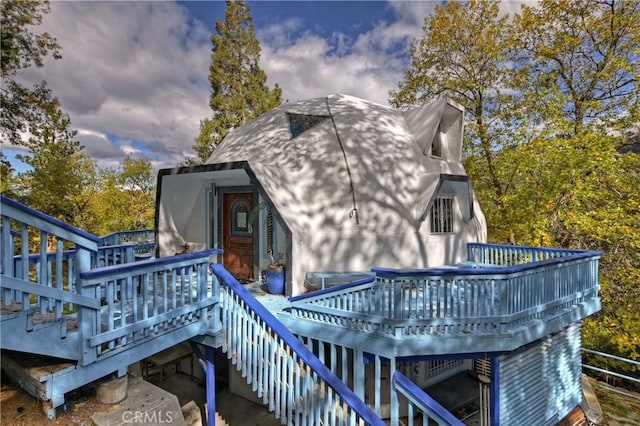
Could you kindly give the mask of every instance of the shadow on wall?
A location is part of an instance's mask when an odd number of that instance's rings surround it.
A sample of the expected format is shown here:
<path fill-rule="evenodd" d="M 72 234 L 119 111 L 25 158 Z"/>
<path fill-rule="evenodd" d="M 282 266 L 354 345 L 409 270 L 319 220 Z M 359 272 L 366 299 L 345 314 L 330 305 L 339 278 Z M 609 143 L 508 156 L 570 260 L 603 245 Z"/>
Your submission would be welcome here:
<path fill-rule="evenodd" d="M 343 95 L 333 95 L 326 98 L 318 98 L 283 106 L 264 114 L 245 126 L 234 131 L 214 153 L 208 163 L 247 161 L 258 179 L 267 196 L 291 230 L 294 246 L 307 246 L 308 251 L 295 270 L 335 270 L 374 266 L 425 267 L 431 253 L 426 239 L 429 232 L 425 223 L 417 234 L 416 200 L 425 198 L 424 176 L 430 174 L 462 172 L 462 165 L 433 159 L 423 153 L 413 136 L 401 111 Z M 321 121 L 295 138 L 290 133 L 287 112 L 333 117 Z M 464 257 L 466 253 L 465 242 L 469 235 L 461 234 L 446 238 L 442 257 L 450 259 Z"/>

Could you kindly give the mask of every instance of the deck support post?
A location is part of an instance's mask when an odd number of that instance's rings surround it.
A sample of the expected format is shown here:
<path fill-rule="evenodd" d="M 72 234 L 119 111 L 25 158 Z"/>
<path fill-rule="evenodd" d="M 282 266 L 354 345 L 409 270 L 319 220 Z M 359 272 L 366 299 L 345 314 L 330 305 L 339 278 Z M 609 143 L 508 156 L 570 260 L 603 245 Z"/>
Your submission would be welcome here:
<path fill-rule="evenodd" d="M 207 416 L 207 422 L 208 426 L 215 426 L 216 422 L 216 375 L 215 366 L 213 362 L 213 349 L 211 346 L 207 346 Z"/>
<path fill-rule="evenodd" d="M 396 363 L 396 357 L 390 357 L 389 368 L 389 383 L 390 405 L 390 426 L 399 426 L 399 402 L 398 393 L 395 391 L 393 383 L 393 378 L 397 368 Z"/>
<path fill-rule="evenodd" d="M 364 352 L 360 349 L 355 348 L 354 353 L 354 370 L 354 391 L 358 397 L 365 401 L 365 375 Z"/>
<path fill-rule="evenodd" d="M 491 359 L 490 400 L 490 422 L 491 426 L 499 426 L 500 422 L 500 413 L 499 409 L 500 405 L 500 375 L 499 371 L 500 365 L 500 356 L 494 355 Z"/>

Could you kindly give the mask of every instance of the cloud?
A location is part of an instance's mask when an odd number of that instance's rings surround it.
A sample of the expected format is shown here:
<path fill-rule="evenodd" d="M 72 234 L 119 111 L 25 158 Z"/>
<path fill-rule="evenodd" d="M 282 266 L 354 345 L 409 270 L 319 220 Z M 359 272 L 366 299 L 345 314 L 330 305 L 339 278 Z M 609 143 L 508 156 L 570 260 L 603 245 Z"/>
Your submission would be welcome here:
<path fill-rule="evenodd" d="M 115 2 L 66 1 L 50 3 L 51 9 L 39 30 L 52 33 L 61 44 L 63 58 L 56 61 L 49 58 L 42 69 L 32 68 L 21 73 L 17 78 L 27 86 L 45 79 L 61 102 L 63 110 L 70 114 L 73 128 L 79 129 L 78 138 L 100 166 L 115 166 L 128 154 L 145 157 L 160 167 L 174 167 L 193 153 L 192 146 L 199 131 L 200 120 L 211 115 L 208 101 L 210 90 L 208 76 L 211 54 L 210 30 L 184 6 L 173 2 Z M 387 21 L 367 23 L 362 33 L 338 29 L 323 38 L 313 16 L 289 18 L 258 29 L 262 48 L 261 65 L 268 75 L 270 87 L 277 83 L 283 88 L 283 98 L 291 101 L 343 92 L 387 105 L 388 91 L 396 87 L 408 62 L 406 53 L 412 38 L 421 36 L 424 16 L 433 9 L 435 2 L 392 2 L 386 5 L 394 16 Z"/>
<path fill-rule="evenodd" d="M 54 35 L 62 47 L 63 58 L 59 60 L 46 60 L 44 68 L 27 70 L 18 77 L 23 83 L 30 84 L 45 79 L 61 102 L 62 108 L 71 115 L 73 128 L 80 129 L 78 138 L 85 146 L 85 150 L 102 165 L 120 162 L 127 151 L 105 135 L 116 135 L 121 140 L 143 140 L 148 142 L 145 147 L 150 158 L 164 157 L 165 166 L 172 166 L 183 160 L 185 152 L 189 151 L 198 132 L 200 119 L 210 114 L 208 103 L 209 86 L 207 76 L 210 59 L 210 33 L 201 22 L 191 18 L 184 7 L 171 2 L 51 2 L 51 13 L 46 15 L 41 29 Z"/>
<path fill-rule="evenodd" d="M 290 34 L 300 28 L 300 22 L 295 22 L 296 26 L 276 24 L 259 31 L 258 35 L 261 40 L 262 54 L 261 66 L 268 75 L 268 82 L 272 87 L 276 82 L 283 88 L 283 100 L 293 101 L 336 93 L 349 94 L 383 104 L 388 104 L 388 91 L 396 87 L 407 64 L 407 52 L 412 39 L 421 35 L 422 18 L 416 17 L 431 10 L 432 4 L 416 3 L 391 3 L 398 19 L 391 22 L 377 22 L 367 31 L 355 36 L 338 31 L 333 33 L 330 37 L 324 38 L 310 30 L 293 39 Z"/>

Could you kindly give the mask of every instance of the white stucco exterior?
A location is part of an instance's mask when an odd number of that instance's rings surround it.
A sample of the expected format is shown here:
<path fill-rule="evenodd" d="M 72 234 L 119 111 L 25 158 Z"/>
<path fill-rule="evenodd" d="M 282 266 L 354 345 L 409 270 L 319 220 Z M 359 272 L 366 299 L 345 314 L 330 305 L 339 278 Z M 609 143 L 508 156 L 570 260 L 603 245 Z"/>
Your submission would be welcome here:
<path fill-rule="evenodd" d="M 194 248 L 215 246 L 219 240 L 216 210 L 218 195 L 223 188 L 251 188 L 275 212 L 279 222 L 276 252 L 286 254 L 289 295 L 304 293 L 304 279 L 307 271 L 369 270 L 372 266 L 421 268 L 453 263 L 466 258 L 466 242 L 486 242 L 486 223 L 461 162 L 463 123 L 463 108 L 446 98 L 408 111 L 401 111 L 350 96 L 332 95 L 327 97 L 289 103 L 268 112 L 229 134 L 203 167 L 162 170 L 159 176 L 157 226 L 161 256 L 173 254 L 180 243 L 187 242 Z M 453 232 L 432 233 L 430 222 L 432 202 L 438 194 L 453 198 Z M 293 137 L 289 114 L 320 117 L 315 119 L 318 123 Z M 264 267 L 267 261 L 263 241 L 259 239 L 256 268 Z"/>

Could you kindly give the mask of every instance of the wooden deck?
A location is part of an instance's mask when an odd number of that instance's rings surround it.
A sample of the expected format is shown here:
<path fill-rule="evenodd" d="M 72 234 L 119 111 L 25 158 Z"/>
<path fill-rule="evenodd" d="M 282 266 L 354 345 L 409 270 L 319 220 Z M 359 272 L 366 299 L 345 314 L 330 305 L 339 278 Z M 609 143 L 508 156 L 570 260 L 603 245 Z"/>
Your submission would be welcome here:
<path fill-rule="evenodd" d="M 360 273 L 355 281 L 325 288 L 329 273 L 315 272 L 321 290 L 291 298 L 269 294 L 262 282 L 240 285 L 216 260 L 219 250 L 140 260 L 131 244 L 99 248 L 100 239 L 3 197 L 0 259 L 1 345 L 6 354 L 1 365 L 38 398 L 50 401 L 49 417 L 55 417 L 55 408 L 64 403 L 64 393 L 111 374 L 124 375 L 128 366 L 190 339 L 206 347 L 220 347 L 277 417 L 309 425 L 332 418 L 383 425 L 378 415 L 385 409 L 396 425 L 400 410 L 399 393 L 412 398 L 406 410 L 417 410 L 447 424 L 460 424 L 434 400 L 412 389 L 396 366 L 436 359 L 470 359 L 500 356 L 563 329 L 600 309 L 598 263 L 600 252 L 476 244 L 469 244 L 466 262 L 439 268 L 417 270 L 376 268 Z M 365 374 L 372 374 L 372 395 L 365 387 Z M 213 366 L 207 364 L 208 377 L 213 375 Z M 369 396 L 374 410 L 363 403 Z M 44 358 L 57 358 L 45 366 Z"/>

